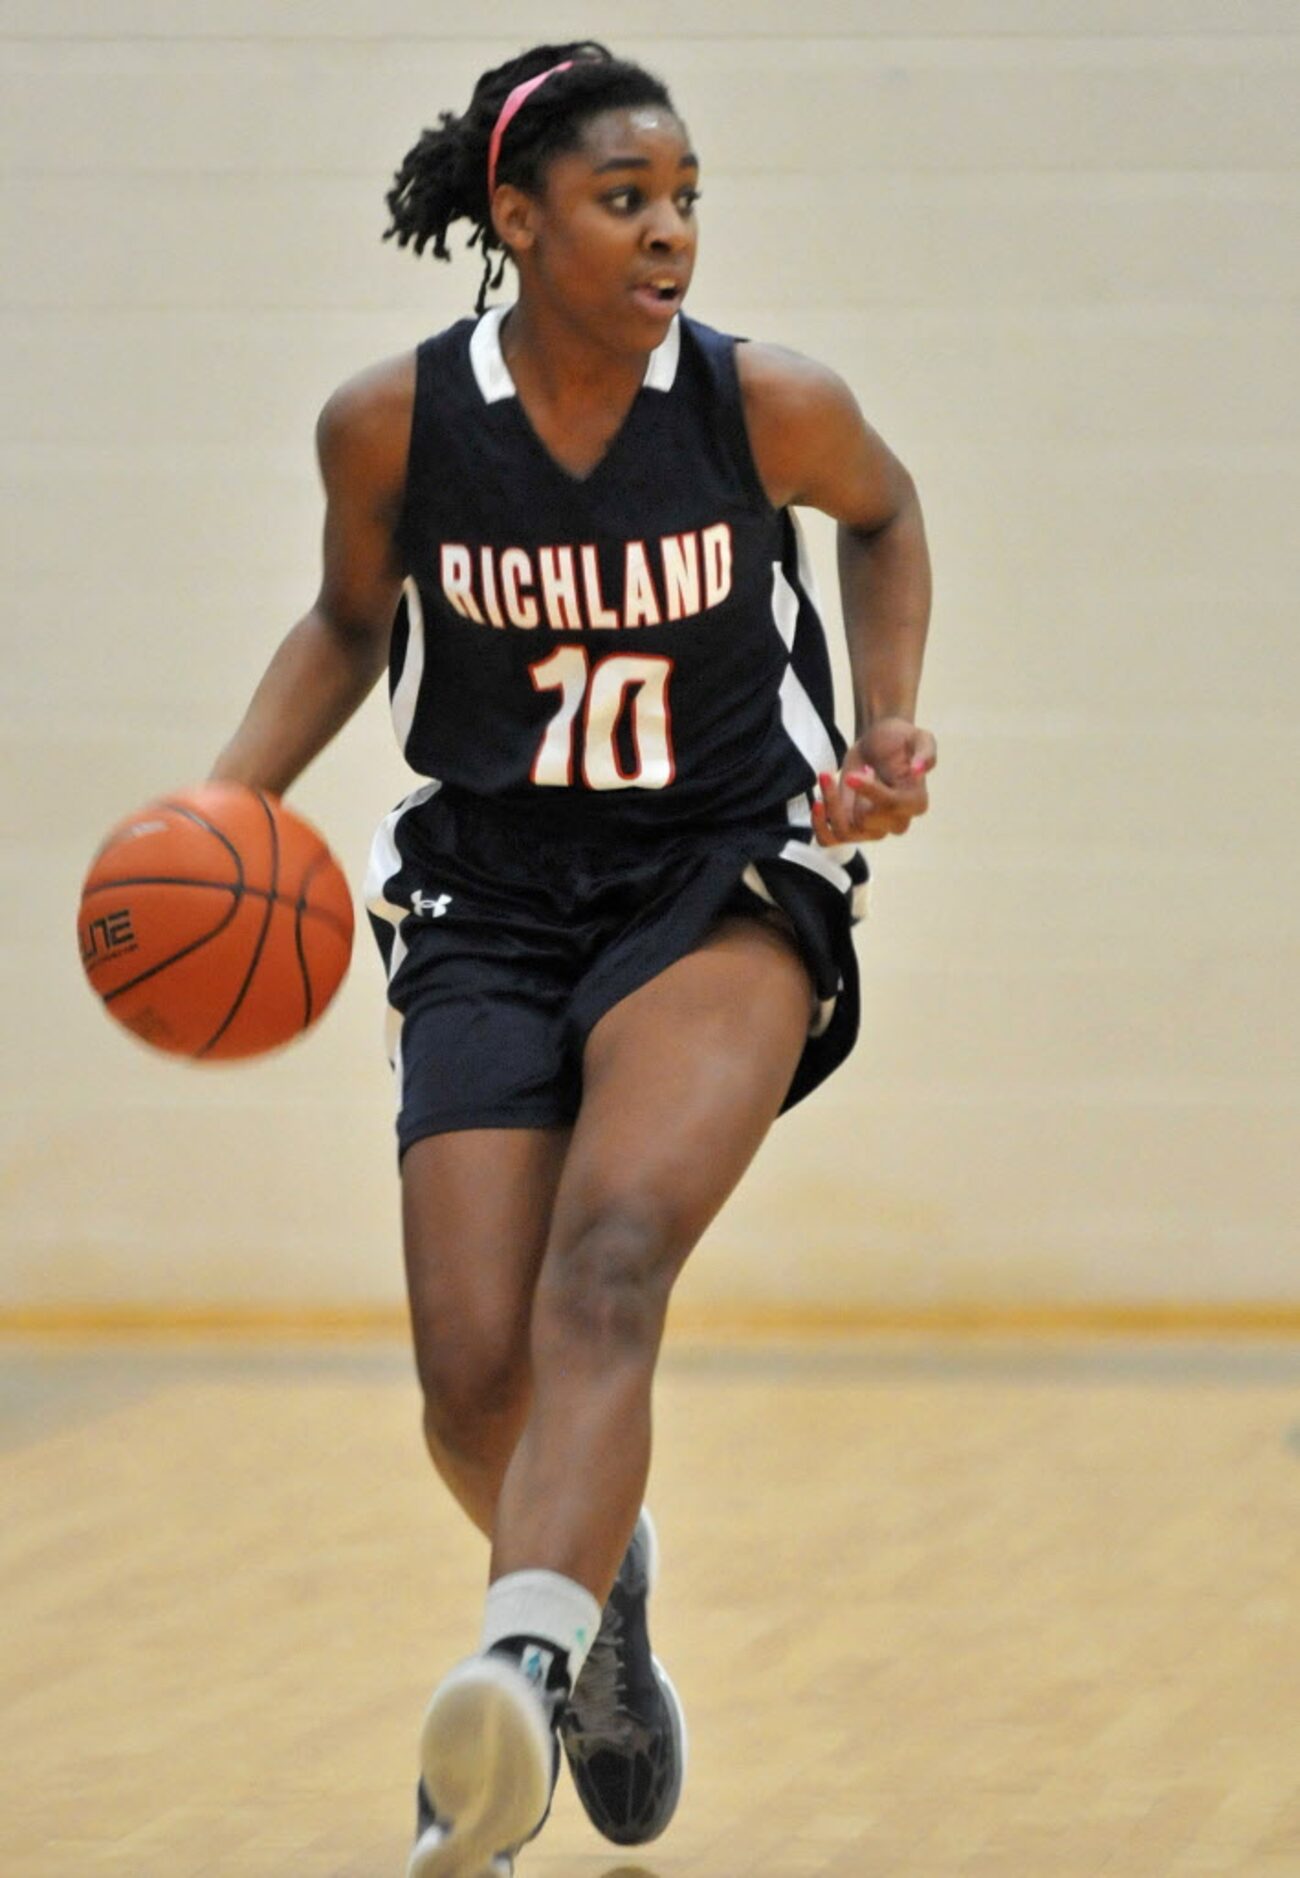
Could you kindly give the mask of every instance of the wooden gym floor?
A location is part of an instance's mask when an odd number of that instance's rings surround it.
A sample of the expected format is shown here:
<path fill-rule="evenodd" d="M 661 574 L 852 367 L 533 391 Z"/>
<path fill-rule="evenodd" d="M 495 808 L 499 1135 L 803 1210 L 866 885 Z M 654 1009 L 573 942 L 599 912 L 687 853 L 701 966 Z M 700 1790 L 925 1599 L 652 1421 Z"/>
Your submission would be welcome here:
<path fill-rule="evenodd" d="M 653 1497 L 666 1553 L 654 1633 L 691 1716 L 693 1762 L 679 1819 L 661 1844 L 623 1855 L 594 1836 L 566 1783 L 545 1836 L 521 1861 L 520 1878 L 1176 1878 L 1186 1874 L 1300 1874 L 1300 1344 L 878 1340 L 669 1347 L 661 1377 Z M 409 1836 L 415 1732 L 432 1681 L 475 1643 L 485 1556 L 424 1463 L 409 1361 L 399 1344 L 10 1342 L 0 1352 L 0 1593 L 4 1634 L 0 1873 L 30 1878 L 401 1878 Z"/>

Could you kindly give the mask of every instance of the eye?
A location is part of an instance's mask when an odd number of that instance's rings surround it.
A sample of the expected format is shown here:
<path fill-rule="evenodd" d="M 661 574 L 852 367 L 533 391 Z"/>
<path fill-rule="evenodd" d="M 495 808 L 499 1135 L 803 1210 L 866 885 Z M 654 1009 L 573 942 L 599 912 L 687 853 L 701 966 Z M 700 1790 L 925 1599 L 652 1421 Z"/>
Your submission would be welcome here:
<path fill-rule="evenodd" d="M 678 193 L 677 200 L 679 211 L 682 215 L 688 217 L 692 215 L 701 198 L 701 192 L 694 188 L 687 188 Z"/>
<path fill-rule="evenodd" d="M 618 214 L 629 214 L 634 212 L 642 205 L 643 199 L 642 192 L 634 186 L 626 185 L 607 192 L 603 198 L 606 204 Z"/>

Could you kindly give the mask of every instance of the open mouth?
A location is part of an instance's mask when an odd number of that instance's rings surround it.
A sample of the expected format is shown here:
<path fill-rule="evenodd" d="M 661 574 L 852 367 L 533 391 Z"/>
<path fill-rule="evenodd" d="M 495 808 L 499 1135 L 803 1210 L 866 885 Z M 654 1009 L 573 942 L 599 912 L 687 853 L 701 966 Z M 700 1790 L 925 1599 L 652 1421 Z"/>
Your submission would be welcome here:
<path fill-rule="evenodd" d="M 675 310 L 683 298 L 684 288 L 680 280 L 666 277 L 640 282 L 634 290 L 637 298 L 659 310 Z"/>

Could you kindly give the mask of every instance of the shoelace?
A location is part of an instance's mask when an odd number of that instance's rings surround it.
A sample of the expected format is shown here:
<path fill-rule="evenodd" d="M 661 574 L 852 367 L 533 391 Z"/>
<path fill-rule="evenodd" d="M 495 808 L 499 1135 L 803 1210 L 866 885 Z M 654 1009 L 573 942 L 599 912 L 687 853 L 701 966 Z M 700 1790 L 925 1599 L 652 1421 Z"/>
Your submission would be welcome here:
<path fill-rule="evenodd" d="M 624 1621 L 621 1612 L 612 1604 L 607 1613 L 607 1626 L 603 1625 L 586 1663 L 581 1679 L 581 1699 L 570 1703 L 570 1714 L 579 1735 L 598 1734 L 607 1738 L 617 1723 L 634 1721 L 626 1705 L 627 1690 L 622 1676 L 622 1644 Z"/>

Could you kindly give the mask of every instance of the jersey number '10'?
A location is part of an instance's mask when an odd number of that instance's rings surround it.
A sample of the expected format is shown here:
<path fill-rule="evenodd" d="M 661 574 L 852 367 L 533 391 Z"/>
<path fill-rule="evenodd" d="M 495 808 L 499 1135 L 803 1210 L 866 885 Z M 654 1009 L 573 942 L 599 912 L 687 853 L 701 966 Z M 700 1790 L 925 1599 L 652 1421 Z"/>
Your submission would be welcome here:
<path fill-rule="evenodd" d="M 582 710 L 581 773 L 585 786 L 596 791 L 636 786 L 654 789 L 667 787 L 675 773 L 668 691 L 673 662 L 668 656 L 614 654 L 592 663 L 583 647 L 567 646 L 529 668 L 532 683 L 539 692 L 558 691 L 559 707 L 545 728 L 532 765 L 531 781 L 542 786 L 570 786 L 573 782 L 578 713 Z"/>

